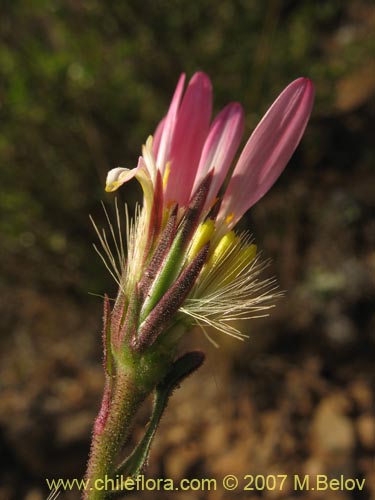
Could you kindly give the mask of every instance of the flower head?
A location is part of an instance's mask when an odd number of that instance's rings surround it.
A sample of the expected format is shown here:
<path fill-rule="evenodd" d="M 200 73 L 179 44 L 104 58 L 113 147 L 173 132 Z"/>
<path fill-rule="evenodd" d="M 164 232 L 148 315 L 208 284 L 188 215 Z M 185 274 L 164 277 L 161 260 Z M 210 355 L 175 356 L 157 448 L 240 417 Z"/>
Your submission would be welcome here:
<path fill-rule="evenodd" d="M 269 109 L 248 140 L 231 174 L 227 187 L 223 190 L 224 183 L 240 143 L 244 127 L 244 111 L 239 103 L 229 103 L 210 124 L 212 107 L 212 86 L 208 76 L 199 71 L 191 79 L 184 94 L 185 74 L 180 77 L 167 113 L 158 126 L 153 137 L 149 136 L 135 169 L 115 168 L 108 173 L 106 191 L 114 191 L 134 177 L 140 182 L 144 193 L 144 204 L 134 223 L 128 227 L 128 241 L 127 258 L 120 251 L 120 267 L 114 267 L 120 286 L 124 322 L 133 321 L 132 345 L 134 349 L 143 350 L 152 345 L 171 326 L 196 323 L 203 327 L 209 325 L 241 339 L 242 335 L 235 325 L 234 320 L 249 317 L 269 307 L 273 280 L 259 281 L 258 276 L 263 266 L 256 254 L 256 248 L 248 234 L 236 234 L 233 229 L 244 213 L 264 195 L 279 177 L 300 141 L 311 112 L 314 94 L 313 85 L 308 78 L 299 78 L 286 87 Z M 109 251 L 106 236 L 101 236 L 105 247 Z"/>

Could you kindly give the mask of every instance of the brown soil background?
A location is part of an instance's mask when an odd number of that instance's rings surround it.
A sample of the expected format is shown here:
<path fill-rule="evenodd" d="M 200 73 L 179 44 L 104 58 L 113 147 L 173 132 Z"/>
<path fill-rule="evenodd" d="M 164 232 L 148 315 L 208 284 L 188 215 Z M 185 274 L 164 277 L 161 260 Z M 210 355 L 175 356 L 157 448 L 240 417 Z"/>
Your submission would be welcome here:
<path fill-rule="evenodd" d="M 352 69 L 327 75 L 341 58 L 348 33 L 368 34 L 374 27 L 372 4 L 358 1 L 360 8 L 346 7 L 338 20 L 326 26 L 320 40 L 316 68 L 317 105 L 302 144 L 278 184 L 248 215 L 244 224 L 253 232 L 259 249 L 273 262 L 265 274 L 277 276 L 284 297 L 278 300 L 269 318 L 253 320 L 242 327 L 251 337 L 244 343 L 213 333 L 221 348 L 215 349 L 198 330 L 185 337 L 183 349 L 200 348 L 207 352 L 207 363 L 178 389 L 172 397 L 156 437 L 146 475 L 151 478 L 217 478 L 217 492 L 139 492 L 125 498 L 168 500 L 246 500 L 302 498 L 306 500 L 375 500 L 374 337 L 374 221 L 373 74 L 370 60 L 354 51 Z M 102 180 L 107 165 L 116 166 L 128 137 L 116 135 L 120 127 L 114 99 L 99 92 L 87 96 L 87 115 L 81 123 L 86 150 L 81 151 L 81 142 L 69 144 L 26 121 L 21 126 L 24 140 L 3 151 L 2 185 L 10 191 L 12 183 L 42 207 L 36 216 L 29 201 L 16 215 L 29 216 L 37 238 L 26 228 L 19 229 L 6 211 L 3 220 L 14 226 L 15 244 L 4 229 L 1 257 L 0 350 L 0 500 L 41 500 L 48 497 L 45 479 L 83 477 L 93 421 L 98 410 L 103 384 L 100 344 L 102 306 L 100 299 L 86 292 L 115 291 L 90 246 L 95 237 L 88 220 L 89 211 L 100 218 L 101 182 L 88 170 L 76 174 L 83 191 L 67 176 L 80 169 L 80 162 L 96 165 Z M 293 474 L 365 479 L 364 491 L 293 492 Z M 288 474 L 283 491 L 226 492 L 219 483 L 226 474 L 235 474 L 243 487 L 246 474 Z M 53 147 L 61 160 L 68 185 L 76 198 L 64 198 L 65 188 L 43 165 L 43 154 L 48 160 Z M 25 14 L 19 22 L 31 30 L 35 20 L 51 31 L 51 48 L 60 43 L 54 35 L 54 14 Z M 160 110 L 164 109 L 173 84 L 137 70 L 135 79 L 163 89 Z M 131 137 L 125 153 L 128 162 L 136 158 L 144 130 L 137 124 L 123 131 Z M 120 109 L 122 123 L 139 112 L 150 132 L 160 109 L 145 111 L 140 104 L 132 114 Z M 84 7 L 67 3 L 78 26 L 86 26 Z M 146 425 L 150 409 L 148 404 L 141 410 L 134 433 L 134 440 Z M 22 55 L 17 39 L 2 22 L 3 39 Z M 275 76 L 279 90 L 295 71 L 294 66 Z M 160 59 L 160 74 L 167 66 L 176 81 L 175 58 L 167 61 Z M 140 191 L 132 184 L 122 196 L 133 204 Z M 288 27 L 290 13 L 298 9 L 291 1 L 280 15 Z M 189 68 L 206 67 L 198 55 L 188 62 Z M 226 85 L 218 77 L 219 101 L 226 95 Z M 61 493 L 60 499 L 78 499 L 76 491 Z M 67 108 L 68 117 L 79 110 L 79 92 L 74 108 Z M 51 92 L 54 96 L 66 91 L 56 83 Z M 51 239 L 51 250 L 44 249 L 43 234 Z M 54 236 L 56 227 L 66 235 L 67 242 Z M 117 35 L 108 28 L 108 47 Z M 237 87 L 230 98 L 242 98 Z M 122 17 L 106 12 L 113 22 Z M 20 177 L 16 174 L 19 165 L 25 166 Z M 28 160 L 36 162 L 32 170 L 28 169 Z M 215 63 L 206 70 L 215 74 Z M 68 163 L 77 156 L 77 165 Z M 40 84 L 34 74 L 35 89 Z"/>
<path fill-rule="evenodd" d="M 270 318 L 254 320 L 246 324 L 251 339 L 244 343 L 214 334 L 221 348 L 215 349 L 199 331 L 185 339 L 186 348 L 201 348 L 207 352 L 207 363 L 175 392 L 164 417 L 152 452 L 147 473 L 148 477 L 193 478 L 221 478 L 230 473 L 242 478 L 247 474 L 323 474 L 367 479 L 363 494 L 347 492 L 303 493 L 302 498 L 337 500 L 374 498 L 374 413 L 373 370 L 374 362 L 372 308 L 374 295 L 373 270 L 373 226 L 364 207 L 371 204 L 369 177 L 348 175 L 344 183 L 340 173 L 321 173 L 323 180 L 306 184 L 296 179 L 269 195 L 252 212 L 256 229 L 262 231 L 264 254 L 275 253 L 274 261 L 267 273 L 279 275 L 286 296 L 278 300 Z M 22 498 L 37 500 L 45 497 L 44 478 L 49 477 L 83 477 L 91 428 L 99 404 L 103 381 L 100 350 L 101 305 L 99 299 L 75 298 L 25 287 L 3 289 L 6 298 L 1 309 L 1 322 L 8 335 L 2 335 L 0 373 L 3 387 L 0 412 L 2 459 L 0 498 Z M 221 488 L 211 493 L 177 493 L 172 498 L 190 499 L 265 498 L 293 498 L 295 494 L 289 480 L 282 492 L 230 494 Z M 353 202 L 357 211 L 356 221 L 347 221 L 345 212 Z M 139 493 L 138 498 L 170 498 L 167 493 Z M 146 408 L 140 418 L 139 433 L 148 416 Z M 76 493 L 63 493 L 60 498 L 78 498 Z M 294 209 L 285 208 L 285 200 L 292 200 Z M 276 234 L 275 225 L 282 225 L 282 234 Z"/>

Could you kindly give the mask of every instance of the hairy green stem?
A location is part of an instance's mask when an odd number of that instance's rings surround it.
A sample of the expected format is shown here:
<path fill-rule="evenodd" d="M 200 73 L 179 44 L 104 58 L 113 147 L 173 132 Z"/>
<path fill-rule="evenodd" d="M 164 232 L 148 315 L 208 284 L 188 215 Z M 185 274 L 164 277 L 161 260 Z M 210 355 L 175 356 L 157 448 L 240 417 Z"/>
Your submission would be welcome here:
<path fill-rule="evenodd" d="M 129 434 L 134 417 L 138 409 L 153 388 L 146 389 L 145 385 L 137 385 L 136 374 L 131 370 L 126 370 L 122 368 L 117 374 L 110 394 L 105 394 L 104 398 L 108 397 L 108 403 L 103 400 L 102 408 L 95 423 L 90 454 L 86 476 L 87 486 L 83 494 L 83 500 L 103 500 L 107 498 L 111 489 L 111 482 L 107 480 L 112 477 L 116 466 L 116 460 L 123 444 Z"/>
<path fill-rule="evenodd" d="M 164 378 L 172 365 L 175 354 L 175 347 L 180 337 L 186 330 L 184 325 L 176 323 L 163 335 L 163 343 L 156 343 L 144 353 L 139 353 L 132 351 L 124 346 L 121 353 L 117 352 L 114 361 L 114 376 L 107 372 L 105 388 L 101 408 L 95 422 L 89 460 L 86 475 L 86 488 L 83 494 L 83 500 L 104 500 L 110 495 L 112 483 L 108 479 L 113 479 L 122 447 L 129 435 L 137 411 L 146 398 L 158 385 Z"/>

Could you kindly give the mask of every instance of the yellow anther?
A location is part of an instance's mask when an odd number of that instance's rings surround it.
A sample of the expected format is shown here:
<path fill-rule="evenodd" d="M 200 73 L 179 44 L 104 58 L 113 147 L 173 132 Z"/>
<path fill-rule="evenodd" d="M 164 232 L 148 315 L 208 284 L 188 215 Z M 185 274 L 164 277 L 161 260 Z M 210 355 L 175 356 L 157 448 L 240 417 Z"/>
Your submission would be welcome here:
<path fill-rule="evenodd" d="M 208 262 L 208 266 L 215 266 L 219 260 L 228 250 L 236 241 L 238 239 L 234 232 L 230 231 L 223 236 L 220 240 L 213 252 Z"/>
<path fill-rule="evenodd" d="M 245 266 L 251 262 L 252 261 L 253 261 L 256 255 L 257 247 L 255 244 L 251 244 L 251 245 L 246 247 L 241 250 L 239 257 L 239 259 L 243 266 Z"/>
<path fill-rule="evenodd" d="M 166 164 L 165 173 L 164 171 L 163 180 L 163 185 L 164 189 L 166 188 L 168 181 L 170 173 L 171 168 L 169 160 Z"/>
<path fill-rule="evenodd" d="M 215 224 L 213 220 L 209 219 L 199 225 L 194 235 L 188 254 L 187 260 L 190 261 L 196 256 L 203 247 L 210 239 L 215 229 Z"/>
<path fill-rule="evenodd" d="M 234 217 L 234 213 L 229 213 L 231 214 L 228 214 L 225 220 L 226 224 L 228 224 L 232 221 Z"/>

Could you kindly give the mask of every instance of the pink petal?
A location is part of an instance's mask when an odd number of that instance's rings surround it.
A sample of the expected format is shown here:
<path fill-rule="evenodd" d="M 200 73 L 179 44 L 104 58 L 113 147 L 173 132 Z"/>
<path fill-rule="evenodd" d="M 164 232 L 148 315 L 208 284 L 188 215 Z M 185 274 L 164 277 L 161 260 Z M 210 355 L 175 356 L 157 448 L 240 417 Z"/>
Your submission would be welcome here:
<path fill-rule="evenodd" d="M 254 131 L 244 149 L 235 168 L 224 197 L 219 216 L 222 219 L 229 215 L 234 214 L 228 227 L 233 227 L 245 212 L 253 205 L 270 189 L 285 167 L 300 141 L 308 121 L 312 108 L 314 96 L 314 88 L 312 82 L 306 78 L 299 78 L 291 83 L 279 96 L 272 105 Z"/>
<path fill-rule="evenodd" d="M 212 107 L 212 86 L 208 76 L 201 72 L 197 72 L 192 78 L 189 83 L 178 114 L 172 140 L 170 158 L 168 158 L 171 162 L 171 169 L 166 189 L 166 202 L 175 201 L 181 205 L 186 206 L 189 201 L 197 170 L 204 142 L 207 136 Z"/>
<path fill-rule="evenodd" d="M 162 135 L 165 123 L 166 117 L 164 117 L 159 123 L 154 133 L 152 150 L 155 158 L 157 158 L 158 153 L 160 145 Z"/>
<path fill-rule="evenodd" d="M 156 164 L 163 174 L 166 164 L 169 159 L 171 144 L 176 123 L 177 116 L 183 91 L 185 82 L 185 74 L 181 74 L 172 99 L 167 115 L 166 115 L 160 139 L 160 144 L 158 148 L 157 159 Z"/>
<path fill-rule="evenodd" d="M 206 207 L 210 204 L 212 200 L 217 194 L 224 181 L 237 150 L 244 130 L 244 112 L 242 106 L 238 103 L 230 103 L 218 114 L 211 126 L 211 129 L 205 142 L 196 177 L 193 191 L 196 189 L 209 170 L 214 169 L 214 177 L 208 197 Z"/>

